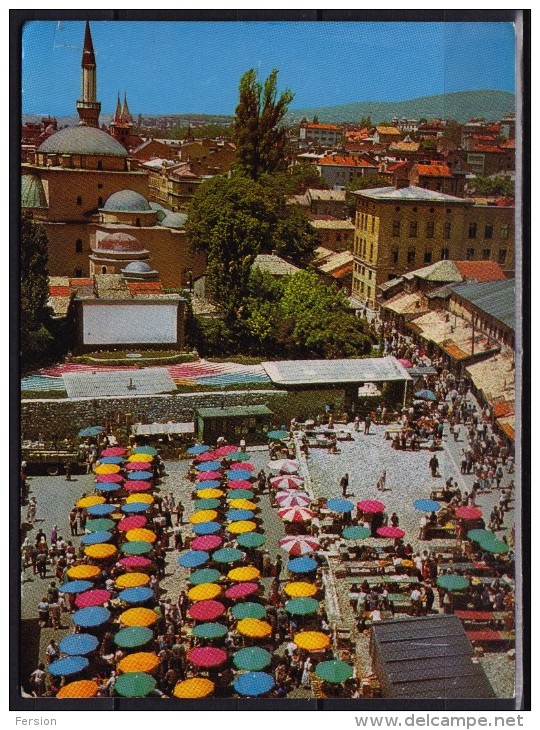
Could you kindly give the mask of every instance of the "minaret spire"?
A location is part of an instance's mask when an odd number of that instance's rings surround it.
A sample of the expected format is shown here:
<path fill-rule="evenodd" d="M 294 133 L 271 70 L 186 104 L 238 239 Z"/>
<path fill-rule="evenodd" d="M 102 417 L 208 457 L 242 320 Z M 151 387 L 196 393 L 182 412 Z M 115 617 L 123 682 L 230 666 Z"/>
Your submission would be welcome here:
<path fill-rule="evenodd" d="M 133 124 L 133 122 L 129 109 L 127 102 L 127 95 L 125 91 L 124 96 L 124 100 L 122 112 L 122 120 L 124 124 Z"/>
<path fill-rule="evenodd" d="M 82 87 L 81 98 L 77 103 L 77 108 L 81 122 L 90 126 L 99 128 L 99 116 L 101 105 L 97 100 L 97 77 L 95 56 L 89 22 L 86 20 L 84 43 L 82 57 Z"/>
<path fill-rule="evenodd" d="M 116 109 L 114 117 L 114 123 L 116 124 L 120 124 L 122 120 L 122 108 L 120 98 L 120 94 L 118 93 Z"/>

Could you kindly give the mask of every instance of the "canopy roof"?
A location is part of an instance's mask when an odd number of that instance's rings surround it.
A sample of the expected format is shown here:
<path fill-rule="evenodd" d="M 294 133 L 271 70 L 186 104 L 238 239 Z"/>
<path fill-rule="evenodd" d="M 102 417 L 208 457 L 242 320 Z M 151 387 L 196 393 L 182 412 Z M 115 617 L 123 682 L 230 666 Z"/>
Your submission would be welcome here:
<path fill-rule="evenodd" d="M 298 386 L 309 385 L 332 385 L 349 383 L 353 384 L 371 382 L 405 381 L 411 379 L 406 369 L 392 356 L 381 358 L 367 358 L 324 360 L 299 360 L 268 362 L 261 363 L 271 380 L 278 385 Z"/>

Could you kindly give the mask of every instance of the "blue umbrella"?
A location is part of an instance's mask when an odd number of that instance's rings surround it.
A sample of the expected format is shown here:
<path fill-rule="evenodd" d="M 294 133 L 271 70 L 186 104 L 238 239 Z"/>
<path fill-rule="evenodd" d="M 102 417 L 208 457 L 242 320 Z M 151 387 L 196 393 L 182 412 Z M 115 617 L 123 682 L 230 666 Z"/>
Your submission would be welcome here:
<path fill-rule="evenodd" d="M 437 397 L 433 391 L 424 389 L 414 393 L 414 397 L 418 399 L 432 401 L 438 401 Z"/>
<path fill-rule="evenodd" d="M 266 437 L 273 440 L 279 440 L 288 439 L 289 437 L 289 432 L 286 431 L 281 429 L 277 429 L 279 430 L 275 430 L 267 432 Z"/>
<path fill-rule="evenodd" d="M 107 456 L 105 457 L 100 457 L 99 459 L 100 463 L 105 464 L 121 464 L 125 461 L 122 457 L 116 456 Z"/>
<path fill-rule="evenodd" d="M 194 445 L 194 446 L 187 449 L 186 453 L 190 455 L 197 455 L 209 451 L 211 447 L 207 445 L 199 444 Z"/>
<path fill-rule="evenodd" d="M 178 558 L 178 562 L 182 567 L 189 568 L 195 568 L 200 566 L 204 564 L 209 560 L 210 556 L 208 552 L 202 551 L 193 550 L 187 552 L 183 554 Z"/>
<path fill-rule="evenodd" d="M 420 511 L 430 512 L 434 512 L 438 511 L 441 507 L 440 503 L 434 500 L 428 499 L 418 499 L 413 502 L 414 508 Z"/>
<path fill-rule="evenodd" d="M 270 674 L 263 672 L 248 672 L 238 676 L 234 683 L 235 690 L 240 694 L 246 696 L 257 696 L 268 693 L 275 684 L 274 679 Z"/>
<path fill-rule="evenodd" d="M 116 506 L 109 504 L 99 504 L 87 508 L 88 515 L 97 516 L 103 516 L 108 515 L 116 511 Z"/>
<path fill-rule="evenodd" d="M 141 603 L 147 601 L 153 597 L 154 597 L 154 592 L 152 589 L 142 586 L 139 587 L 129 588 L 120 592 L 118 597 L 123 601 L 127 603 Z"/>
<path fill-rule="evenodd" d="M 97 606 L 98 607 L 89 607 L 78 610 L 72 616 L 72 620 L 76 625 L 84 627 L 93 627 L 98 626 L 108 621 L 111 615 L 110 611 L 106 608 Z"/>
<path fill-rule="evenodd" d="M 132 449 L 132 452 L 135 454 L 139 453 L 143 454 L 147 454 L 152 456 L 156 456 L 158 453 L 157 449 L 153 447 L 146 445 L 141 445 L 143 446 L 138 446 Z"/>
<path fill-rule="evenodd" d="M 197 464 L 195 468 L 199 471 L 218 471 L 221 467 L 221 461 L 210 461 L 208 462 L 204 462 Z"/>
<path fill-rule="evenodd" d="M 316 560 L 308 557 L 300 557 L 288 561 L 287 565 L 287 569 L 292 572 L 297 573 L 307 573 L 312 572 L 318 568 L 319 566 Z"/>
<path fill-rule="evenodd" d="M 100 426 L 89 426 L 91 427 L 84 428 L 79 431 L 79 437 L 92 437 L 100 434 L 105 431 L 104 427 Z"/>
<path fill-rule="evenodd" d="M 113 536 L 110 532 L 106 531 L 99 531 L 83 535 L 81 539 L 81 543 L 85 545 L 92 545 L 100 543 L 104 543 L 110 541 Z"/>
<path fill-rule="evenodd" d="M 104 482 L 98 482 L 94 485 L 97 490 L 103 492 L 112 492 L 118 490 L 122 485 L 118 483 Z M 98 506 L 107 506 L 105 505 L 95 505 Z"/>
<path fill-rule="evenodd" d="M 85 580 L 74 580 L 66 583 L 58 587 L 59 592 L 71 594 L 81 593 L 90 589 L 93 587 L 93 582 Z"/>
<path fill-rule="evenodd" d="M 148 480 L 153 477 L 153 473 L 148 471 L 133 471 L 128 473 L 128 480 Z"/>
<path fill-rule="evenodd" d="M 63 676 L 79 673 L 89 665 L 89 661 L 86 657 L 80 656 L 72 656 L 60 659 L 50 664 L 48 668 L 49 671 L 52 675 Z"/>
<path fill-rule="evenodd" d="M 197 483 L 197 490 L 200 490 L 208 488 L 217 488 L 220 486 L 220 482 L 217 480 L 206 480 Z"/>
<path fill-rule="evenodd" d="M 229 510 L 226 514 L 227 519 L 231 521 L 235 521 L 250 520 L 253 518 L 254 514 L 251 510 L 236 509 L 232 509 L 234 510 Z"/>
<path fill-rule="evenodd" d="M 328 500 L 327 505 L 328 509 L 335 512 L 340 512 L 344 513 L 351 512 L 354 508 L 354 504 L 348 500 L 336 498 Z"/>
<path fill-rule="evenodd" d="M 59 648 L 62 653 L 70 655 L 85 655 L 95 650 L 99 644 L 99 640 L 94 635 L 90 634 L 79 633 L 67 636 L 59 643 Z"/>
<path fill-rule="evenodd" d="M 227 480 L 249 480 L 252 478 L 252 474 L 250 471 L 241 469 L 233 469 L 227 471 Z"/>
<path fill-rule="evenodd" d="M 197 535 L 203 535 L 214 534 L 218 532 L 222 529 L 222 525 L 217 522 L 210 521 L 196 524 L 192 526 L 193 532 Z"/>
<path fill-rule="evenodd" d="M 127 514 L 133 514 L 143 512 L 147 510 L 150 506 L 149 504 L 142 502 L 131 502 L 133 503 L 128 503 L 121 506 L 121 511 Z"/>

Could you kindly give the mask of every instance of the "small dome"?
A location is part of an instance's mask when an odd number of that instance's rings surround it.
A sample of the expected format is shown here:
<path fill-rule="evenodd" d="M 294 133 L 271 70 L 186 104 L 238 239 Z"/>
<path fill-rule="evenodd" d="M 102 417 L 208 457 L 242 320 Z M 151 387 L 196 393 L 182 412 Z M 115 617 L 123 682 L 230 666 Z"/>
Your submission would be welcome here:
<path fill-rule="evenodd" d="M 149 264 L 144 261 L 139 260 L 130 262 L 121 272 L 122 276 L 126 279 L 139 280 L 156 280 L 159 276 L 158 272 L 152 268 Z"/>
<path fill-rule="evenodd" d="M 21 208 L 47 208 L 47 202 L 42 182 L 40 178 L 35 175 L 30 174 L 21 176 Z"/>
<path fill-rule="evenodd" d="M 38 149 L 38 153 L 55 154 L 66 154 L 123 157 L 129 157 L 126 149 L 115 139 L 110 135 L 102 130 L 84 125 L 64 128 L 53 134 L 44 141 Z"/>
<path fill-rule="evenodd" d="M 98 241 L 95 247 L 95 251 L 102 252 L 129 253 L 142 253 L 146 251 L 136 238 L 124 232 L 116 232 L 118 233 L 109 234 Z"/>
<path fill-rule="evenodd" d="M 152 208 L 146 199 L 140 194 L 132 190 L 126 189 L 113 193 L 107 200 L 103 208 L 104 211 L 119 212 L 151 212 Z"/>

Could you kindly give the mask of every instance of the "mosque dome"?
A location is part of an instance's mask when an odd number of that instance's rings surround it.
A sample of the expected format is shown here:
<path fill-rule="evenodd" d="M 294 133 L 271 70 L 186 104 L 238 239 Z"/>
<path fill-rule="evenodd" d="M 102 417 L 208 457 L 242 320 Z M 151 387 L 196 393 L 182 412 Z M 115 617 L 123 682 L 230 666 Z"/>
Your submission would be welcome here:
<path fill-rule="evenodd" d="M 128 157 L 128 152 L 119 142 L 106 132 L 100 129 L 84 125 L 79 125 L 65 128 L 53 134 L 44 141 L 38 149 L 38 153 L 66 155 L 88 155 L 97 156 Z"/>
<path fill-rule="evenodd" d="M 116 212 L 152 212 L 152 209 L 148 201 L 140 194 L 132 190 L 126 189 L 114 193 L 108 198 L 103 207 L 103 211 Z"/>
<path fill-rule="evenodd" d="M 95 247 L 95 251 L 101 253 L 124 253 L 139 254 L 148 252 L 136 238 L 124 232 L 118 232 L 116 233 L 108 234 L 97 242 Z"/>
<path fill-rule="evenodd" d="M 21 208 L 47 208 L 47 202 L 42 182 L 38 176 L 31 174 L 26 174 L 21 177 Z"/>
<path fill-rule="evenodd" d="M 143 280 L 154 279 L 158 278 L 158 272 L 152 268 L 149 264 L 144 261 L 131 261 L 121 272 L 122 276 L 127 279 Z"/>

